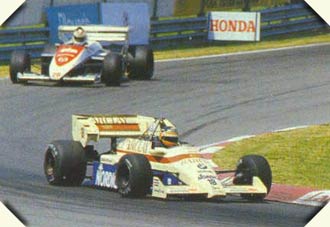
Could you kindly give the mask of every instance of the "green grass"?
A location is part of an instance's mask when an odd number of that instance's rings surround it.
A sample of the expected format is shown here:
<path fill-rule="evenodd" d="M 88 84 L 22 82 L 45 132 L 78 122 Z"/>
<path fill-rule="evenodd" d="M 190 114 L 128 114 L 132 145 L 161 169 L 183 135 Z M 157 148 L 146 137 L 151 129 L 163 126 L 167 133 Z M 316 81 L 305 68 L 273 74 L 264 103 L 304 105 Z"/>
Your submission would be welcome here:
<path fill-rule="evenodd" d="M 330 189 L 330 173 L 329 169 L 330 151 L 330 124 L 323 124 L 325 125 L 313 126 L 306 128 L 289 131 L 266 134 L 236 142 L 228 146 L 223 150 L 214 155 L 213 159 L 222 169 L 234 168 L 239 157 L 249 154 L 256 154 L 263 155 L 269 161 L 273 174 L 273 182 L 277 183 L 301 186 L 308 186 L 319 189 Z"/>
<path fill-rule="evenodd" d="M 156 51 L 154 52 L 156 60 L 174 58 L 179 58 L 219 54 L 231 53 L 244 51 L 259 50 L 273 48 L 277 48 L 303 45 L 319 43 L 326 43 L 330 42 L 330 33 L 321 33 L 312 35 L 302 34 L 291 36 L 284 36 L 270 39 L 266 39 L 259 42 L 215 42 L 206 44 L 198 45 L 182 45 L 178 47 L 170 49 Z"/>

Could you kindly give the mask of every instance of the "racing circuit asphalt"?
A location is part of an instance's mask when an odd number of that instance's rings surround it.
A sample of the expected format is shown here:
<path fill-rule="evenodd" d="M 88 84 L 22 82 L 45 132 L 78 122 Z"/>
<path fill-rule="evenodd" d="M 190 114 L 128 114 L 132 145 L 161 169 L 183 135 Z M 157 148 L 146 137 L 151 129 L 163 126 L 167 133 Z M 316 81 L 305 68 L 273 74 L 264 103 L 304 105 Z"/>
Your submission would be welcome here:
<path fill-rule="evenodd" d="M 313 207 L 273 202 L 255 203 L 247 202 L 235 197 L 231 197 L 217 201 L 184 201 L 176 200 L 166 201 L 149 198 L 143 199 L 123 199 L 117 193 L 104 190 L 96 190 L 88 186 L 76 187 L 55 187 L 47 185 L 42 168 L 44 151 L 47 143 L 55 139 L 71 139 L 71 115 L 75 113 L 125 113 L 167 117 L 176 124 L 184 140 L 196 145 L 203 145 L 247 134 L 256 134 L 273 130 L 300 125 L 326 123 L 330 122 L 330 45 L 324 45 L 266 52 L 234 55 L 183 61 L 157 62 L 154 79 L 150 81 L 132 81 L 116 88 L 100 86 L 61 86 L 35 84 L 23 85 L 12 85 L 9 80 L 0 80 L 0 114 L 1 118 L 0 133 L 1 143 L 0 162 L 0 200 L 14 209 L 28 226 L 191 226 L 304 226 L 319 209 Z"/>

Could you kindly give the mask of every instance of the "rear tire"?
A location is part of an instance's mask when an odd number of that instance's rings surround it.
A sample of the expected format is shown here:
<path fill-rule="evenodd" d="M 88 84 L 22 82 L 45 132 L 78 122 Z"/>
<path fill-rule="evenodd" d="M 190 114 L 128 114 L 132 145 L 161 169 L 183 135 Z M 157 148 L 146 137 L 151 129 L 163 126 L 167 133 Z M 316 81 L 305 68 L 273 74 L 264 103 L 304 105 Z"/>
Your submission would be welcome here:
<path fill-rule="evenodd" d="M 270 167 L 268 161 L 263 157 L 259 155 L 248 155 L 242 157 L 239 161 L 237 167 L 235 175 L 234 184 L 241 185 L 247 185 L 252 184 L 253 176 L 259 177 L 267 189 L 267 194 L 241 194 L 241 197 L 250 200 L 255 201 L 259 201 L 264 199 L 269 192 L 271 188 L 272 182 L 272 175 Z"/>
<path fill-rule="evenodd" d="M 45 154 L 44 163 L 44 171 L 47 181 L 52 185 L 56 185 L 77 186 L 81 184 L 85 177 L 86 173 L 86 165 L 85 152 L 83 148 L 80 143 L 73 141 L 61 140 L 57 140 L 59 141 L 54 141 L 49 144 Z"/>
<path fill-rule="evenodd" d="M 152 78 L 154 70 L 154 57 L 152 49 L 148 46 L 133 46 L 129 48 L 129 56 L 128 60 L 129 64 L 129 78 L 131 79 L 144 80 L 149 80 Z"/>
<path fill-rule="evenodd" d="M 104 59 L 103 64 L 101 76 L 101 80 L 107 85 L 105 86 L 120 86 L 120 81 L 122 77 L 123 73 L 123 65 L 122 58 L 119 54 L 111 53 L 107 55 L 106 55 Z"/>
<path fill-rule="evenodd" d="M 10 78 L 13 84 L 14 83 L 20 83 L 20 82 L 17 77 L 17 73 L 29 72 L 31 69 L 31 64 L 30 55 L 28 54 L 24 51 L 14 51 L 11 56 L 10 63 Z"/>
<path fill-rule="evenodd" d="M 116 174 L 116 184 L 118 188 L 118 192 L 124 197 L 144 197 L 150 190 L 152 182 L 152 173 L 150 164 L 146 157 L 142 155 L 138 154 L 133 154 L 129 155 L 125 155 L 121 158 L 119 162 L 118 167 Z"/>

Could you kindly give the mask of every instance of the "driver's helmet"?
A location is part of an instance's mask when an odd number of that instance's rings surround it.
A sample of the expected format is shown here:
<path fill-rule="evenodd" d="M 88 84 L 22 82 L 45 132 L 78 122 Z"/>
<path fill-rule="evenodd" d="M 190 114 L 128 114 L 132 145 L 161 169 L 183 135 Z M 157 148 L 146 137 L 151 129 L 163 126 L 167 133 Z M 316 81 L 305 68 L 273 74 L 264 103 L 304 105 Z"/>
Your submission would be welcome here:
<path fill-rule="evenodd" d="M 86 41 L 87 37 L 85 30 L 81 27 L 78 27 L 78 29 L 77 27 L 73 33 L 73 39 L 75 43 L 84 43 Z"/>
<path fill-rule="evenodd" d="M 172 147 L 177 145 L 178 143 L 179 138 L 178 133 L 176 129 L 172 127 L 165 127 L 165 128 L 161 130 L 159 138 L 161 143 L 166 147 Z"/>

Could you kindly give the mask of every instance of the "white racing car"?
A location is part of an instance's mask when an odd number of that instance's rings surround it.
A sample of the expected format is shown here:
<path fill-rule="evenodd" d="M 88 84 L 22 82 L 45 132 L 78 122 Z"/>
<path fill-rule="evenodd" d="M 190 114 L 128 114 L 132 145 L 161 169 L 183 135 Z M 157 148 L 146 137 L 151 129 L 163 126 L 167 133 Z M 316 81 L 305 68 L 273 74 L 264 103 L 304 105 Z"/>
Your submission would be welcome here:
<path fill-rule="evenodd" d="M 195 196 L 207 198 L 221 197 L 231 194 L 238 194 L 245 198 L 253 200 L 262 200 L 270 190 L 272 182 L 272 176 L 270 166 L 264 157 L 256 155 L 248 155 L 240 158 L 236 170 L 214 171 L 218 167 L 212 160 L 204 158 L 203 153 L 220 148 L 212 147 L 202 149 L 179 141 L 177 132 L 175 127 L 169 120 L 137 115 L 72 115 L 72 130 L 73 140 L 59 140 L 51 142 L 47 147 L 44 159 L 44 172 L 48 182 L 52 185 L 80 185 L 85 179 L 89 179 L 94 186 L 107 188 L 119 192 L 122 196 L 133 197 L 140 197 L 149 194 L 154 197 L 161 198 Z M 109 149 L 102 153 L 95 151 L 92 142 L 97 142 L 101 139 L 110 139 Z M 92 166 L 91 176 L 86 176 L 86 166 Z M 229 171 L 234 174 L 228 176 Z M 224 177 L 218 176 L 224 173 Z"/>
<path fill-rule="evenodd" d="M 97 25 L 86 25 L 82 26 L 59 26 L 59 36 L 64 44 L 48 45 L 46 46 L 41 56 L 41 68 L 40 72 L 32 72 L 30 56 L 27 52 L 17 51 L 12 53 L 10 64 L 10 78 L 13 83 L 23 83 L 29 81 L 44 81 L 67 82 L 80 82 L 89 83 L 102 82 L 109 86 L 119 86 L 123 78 L 127 77 L 131 79 L 141 79 L 148 80 L 153 76 L 154 62 L 152 49 L 148 45 L 134 46 L 129 46 L 128 41 L 129 27 L 120 27 Z M 82 29 L 88 39 L 82 44 L 78 44 L 70 41 L 72 35 L 78 29 Z"/>

